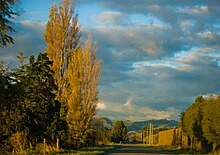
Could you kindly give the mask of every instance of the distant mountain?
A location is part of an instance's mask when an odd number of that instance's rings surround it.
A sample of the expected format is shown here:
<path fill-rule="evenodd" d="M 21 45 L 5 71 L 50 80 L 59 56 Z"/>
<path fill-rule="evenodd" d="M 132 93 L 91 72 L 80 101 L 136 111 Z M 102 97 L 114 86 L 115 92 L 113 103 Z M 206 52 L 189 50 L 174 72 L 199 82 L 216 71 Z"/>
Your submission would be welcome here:
<path fill-rule="evenodd" d="M 126 121 L 123 121 L 125 125 L 126 126 L 128 126 L 126 127 L 133 125 L 131 124 L 135 123 L 129 120 L 124 120 Z"/>
<path fill-rule="evenodd" d="M 144 126 L 148 127 L 150 123 L 152 123 L 155 129 L 156 128 L 171 127 L 178 126 L 178 122 L 173 120 L 170 120 L 162 119 L 160 120 L 152 120 L 144 121 L 134 122 L 129 126 L 127 126 L 129 131 L 141 131 L 142 127 L 146 127 Z"/>
<path fill-rule="evenodd" d="M 103 117 L 103 123 L 105 127 L 111 129 L 113 125 L 113 121 L 106 117 Z"/>
<path fill-rule="evenodd" d="M 151 120 L 143 121 L 133 122 L 129 120 L 122 121 L 124 122 L 124 123 L 127 127 L 129 131 L 134 131 L 136 132 L 141 131 L 142 127 L 148 127 L 150 123 L 153 123 L 154 127 L 155 128 L 159 128 L 168 127 L 166 128 L 178 126 L 178 122 L 173 120 L 159 119 L 161 120 Z M 103 117 L 104 125 L 107 128 L 111 129 L 115 121 L 116 120 L 110 120 L 109 118 L 105 117 Z"/>

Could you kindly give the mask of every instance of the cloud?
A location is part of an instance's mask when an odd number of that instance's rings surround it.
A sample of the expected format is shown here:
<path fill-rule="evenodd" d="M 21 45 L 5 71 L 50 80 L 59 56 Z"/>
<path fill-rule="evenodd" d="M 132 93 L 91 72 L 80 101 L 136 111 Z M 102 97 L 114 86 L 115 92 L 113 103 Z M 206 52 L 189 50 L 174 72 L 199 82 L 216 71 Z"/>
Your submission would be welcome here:
<path fill-rule="evenodd" d="M 172 108 L 170 108 L 170 107 L 164 110 L 159 110 L 153 109 L 147 106 L 142 106 L 141 108 L 132 103 L 132 97 L 128 97 L 126 103 L 115 106 L 112 108 L 110 108 L 98 110 L 98 116 L 105 116 L 114 119 L 128 120 L 135 121 L 142 121 L 152 119 L 173 119 L 178 120 L 176 116 L 177 116 L 180 114 L 179 110 Z"/>
<path fill-rule="evenodd" d="M 175 0 L 169 1 L 164 1 L 160 0 L 150 1 L 139 0 L 135 1 L 130 0 L 126 1 L 120 0 L 116 1 L 102 0 L 98 2 L 104 9 L 126 15 L 129 19 L 130 23 L 126 25 L 119 25 L 115 26 L 107 25 L 98 25 L 92 29 L 88 28 L 87 31 L 93 34 L 94 39 L 98 41 L 99 57 L 104 58 L 104 64 L 102 74 L 100 81 L 100 98 L 106 100 L 107 104 L 115 106 L 115 103 L 123 103 L 129 95 L 133 96 L 132 105 L 142 108 L 146 106 L 148 108 L 161 111 L 164 117 L 173 117 L 164 112 L 168 111 L 166 107 L 173 108 L 180 112 L 182 111 L 193 102 L 195 96 L 205 94 L 220 92 L 218 87 L 219 83 L 219 54 L 220 48 L 219 44 L 220 36 L 219 17 L 220 13 L 218 9 L 220 3 L 215 1 L 179 1 Z M 134 20 L 132 16 L 138 14 L 146 17 L 145 21 Z M 117 106 L 126 109 L 123 104 Z M 124 110 L 117 108 L 118 112 Z M 127 116 L 126 114 L 121 114 Z"/>
<path fill-rule="evenodd" d="M 150 109 L 149 107 L 145 107 L 143 108 L 139 111 L 143 114 L 148 116 L 147 120 L 148 119 L 173 119 L 180 114 L 179 110 L 173 108 L 169 108 L 165 111 L 161 110 L 163 111 L 161 111 Z"/>
<path fill-rule="evenodd" d="M 178 115 L 190 105 L 198 95 L 215 94 L 220 93 L 220 42 L 220 1 L 212 0 L 171 0 L 167 1 L 161 0 L 96 0 L 94 1 L 82 0 L 77 2 L 77 6 L 81 6 L 85 12 L 79 14 L 80 19 L 82 14 L 87 16 L 82 18 L 87 20 L 81 26 L 83 34 L 83 38 L 87 38 L 88 34 L 91 34 L 93 39 L 97 42 L 97 57 L 103 59 L 103 66 L 99 82 L 99 97 L 101 101 L 97 107 L 98 110 L 97 115 L 107 116 L 114 119 L 132 119 L 143 120 L 157 118 L 178 119 Z M 45 23 L 41 23 L 30 21 L 22 21 L 16 24 L 17 32 L 13 34 L 15 39 L 15 44 L 13 48 L 6 48 L 0 49 L 0 59 L 15 62 L 16 56 L 24 47 L 26 55 L 36 54 L 39 51 L 44 51 L 45 45 L 43 38 L 43 34 L 45 31 Z"/>
<path fill-rule="evenodd" d="M 9 65 L 16 66 L 14 65 L 18 65 L 18 61 L 16 58 L 17 55 L 23 50 L 24 50 L 26 56 L 36 55 L 39 52 L 44 52 L 46 46 L 44 40 L 43 35 L 45 31 L 45 23 L 36 22 L 26 21 L 22 21 L 18 23 L 15 23 L 14 28 L 17 31 L 11 34 L 15 41 L 15 43 L 12 47 L 4 48 L 0 49 L 0 61 L 7 62 L 9 62 Z"/>
<path fill-rule="evenodd" d="M 131 103 L 132 105 L 132 101 L 133 97 L 131 95 L 123 105 L 125 107 L 127 107 L 127 109 L 131 109 L 132 107 Z"/>
<path fill-rule="evenodd" d="M 177 0 L 167 1 L 160 0 L 152 1 L 137 0 L 137 1 L 128 0 L 128 1 L 119 0 L 117 1 L 103 0 L 101 2 L 102 6 L 108 9 L 115 11 L 132 15 L 135 14 L 139 14 L 143 15 L 152 19 L 156 19 L 160 20 L 160 24 L 167 25 L 165 26 L 170 26 L 170 31 L 165 31 L 164 33 L 167 38 L 171 44 L 176 44 L 177 42 L 179 47 L 183 46 L 187 47 L 192 46 L 199 46 L 202 44 L 207 44 L 207 40 L 209 45 L 212 43 L 216 45 L 219 35 L 217 32 L 219 32 L 219 26 L 217 26 L 220 20 L 219 17 L 220 13 L 219 9 L 220 3 L 212 1 L 200 1 L 202 0 L 194 1 L 181 1 Z M 205 32 L 207 31 L 214 32 L 215 39 L 205 40 L 201 38 L 197 38 L 196 34 Z M 158 42 L 156 45 L 161 46 Z M 153 33 L 158 32 L 156 31 L 152 31 Z M 163 38 L 158 39 L 163 41 Z M 168 35 L 172 33 L 172 36 Z M 160 37 L 164 37 L 161 34 Z M 158 36 L 157 34 L 154 35 Z"/>
<path fill-rule="evenodd" d="M 153 118 L 161 118 L 174 119 L 178 120 L 178 115 L 184 110 L 193 102 L 195 97 L 199 95 L 214 93 L 219 93 L 220 77 L 219 79 L 220 72 L 218 62 L 220 58 L 219 52 L 211 48 L 202 48 L 188 51 L 177 54 L 174 56 L 156 60 L 150 59 L 149 62 L 143 63 L 143 62 L 136 66 L 134 64 L 133 69 L 122 72 L 124 76 L 123 78 L 118 78 L 115 82 L 110 78 L 112 77 L 116 78 L 120 76 L 116 73 L 122 70 L 120 69 L 110 70 L 111 74 L 108 74 L 107 80 L 104 75 L 100 77 L 102 80 L 100 88 L 100 98 L 105 100 L 107 105 L 110 107 L 115 107 L 111 112 L 107 113 L 103 112 L 102 114 L 122 118 L 122 117 L 127 118 L 130 116 L 141 119 L 141 120 Z M 136 109 L 143 109 L 151 109 L 144 115 L 138 116 Z M 109 69 L 107 65 L 105 70 Z M 108 86 L 104 84 L 109 83 Z M 126 96 L 133 96 L 129 97 Z"/>
<path fill-rule="evenodd" d="M 103 110 L 107 109 L 107 105 L 105 103 L 101 102 L 100 101 L 97 105 L 97 108 L 95 109 L 99 110 Z"/>
<path fill-rule="evenodd" d="M 94 21 L 103 22 L 101 23 L 110 24 L 117 24 L 121 23 L 122 19 L 123 21 L 122 14 L 119 12 L 101 12 L 100 14 L 94 17 L 93 18 Z"/>
<path fill-rule="evenodd" d="M 180 41 L 176 40 L 176 38 L 172 38 L 171 37 L 169 41 L 167 36 L 170 31 L 169 28 L 161 25 L 132 25 L 128 27 L 120 26 L 98 26 L 94 28 L 90 29 L 86 29 L 87 32 L 92 34 L 93 38 L 95 38 L 99 44 L 103 45 L 111 50 L 114 57 L 118 60 L 129 60 L 123 58 L 135 59 L 139 59 L 149 56 L 153 57 L 157 56 L 161 56 L 171 54 L 176 50 L 180 50 L 182 46 Z M 169 52 L 166 51 L 169 50 Z"/>

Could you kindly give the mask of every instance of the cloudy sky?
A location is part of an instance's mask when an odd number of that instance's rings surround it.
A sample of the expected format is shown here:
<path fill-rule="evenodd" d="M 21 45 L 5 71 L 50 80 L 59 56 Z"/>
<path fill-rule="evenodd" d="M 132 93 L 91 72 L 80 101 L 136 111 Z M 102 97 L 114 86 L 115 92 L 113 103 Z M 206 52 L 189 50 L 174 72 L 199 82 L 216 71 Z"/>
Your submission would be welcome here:
<path fill-rule="evenodd" d="M 100 102 L 97 109 L 97 115 L 104 116 L 114 119 L 130 120 L 169 119 L 179 120 L 179 114 L 191 104 L 196 96 L 201 95 L 216 94 L 220 92 L 220 0 L 78 0 L 75 5 L 75 9 L 79 14 L 79 21 L 84 39 L 90 33 L 93 40 L 97 42 L 98 52 L 97 56 L 103 60 L 103 67 L 99 83 L 99 94 Z M 6 62 L 10 65 L 18 64 L 18 60 L 16 60 L 16 56 L 23 48 L 27 56 L 44 51 L 46 45 L 43 38 L 45 31 L 45 27 L 48 17 L 49 7 L 60 0 L 20 0 L 20 3 L 16 5 L 16 9 L 20 11 L 21 15 L 15 19 L 14 28 L 16 32 L 12 34 L 15 40 L 15 44 L 11 47 L 3 48 L 0 49 L 0 61 Z"/>

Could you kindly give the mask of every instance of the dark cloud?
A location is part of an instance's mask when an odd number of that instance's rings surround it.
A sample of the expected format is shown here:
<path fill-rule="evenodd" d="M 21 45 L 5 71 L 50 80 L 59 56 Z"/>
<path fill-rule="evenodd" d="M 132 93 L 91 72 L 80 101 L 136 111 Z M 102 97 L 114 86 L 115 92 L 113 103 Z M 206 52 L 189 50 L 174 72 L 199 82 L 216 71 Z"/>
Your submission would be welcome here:
<path fill-rule="evenodd" d="M 217 33 L 220 30 L 218 24 L 220 21 L 219 14 L 220 16 L 220 11 L 218 8 L 220 7 L 220 3 L 214 0 L 198 0 L 188 1 L 170 0 L 172 1 L 154 0 L 150 1 L 140 0 L 135 1 L 131 0 L 126 1 L 122 0 L 113 1 L 109 0 L 104 0 L 100 2 L 103 7 L 128 14 L 140 14 L 154 18 L 159 19 L 162 25 L 169 26 L 168 30 L 149 30 L 144 32 L 154 32 L 153 37 L 147 33 L 145 33 L 146 38 L 150 38 L 154 43 L 160 47 L 165 47 L 160 50 L 164 50 L 167 54 L 166 48 L 170 48 L 177 52 L 178 49 L 169 45 L 175 45 L 179 47 L 185 47 L 200 46 L 205 43 L 206 44 L 211 43 L 216 44 L 216 41 L 219 41 L 219 34 Z M 200 38 L 196 35 L 199 33 L 204 33 L 208 31 L 214 33 L 212 38 Z M 156 37 L 162 37 L 158 39 L 163 43 L 162 45 L 157 42 L 152 38 Z M 161 33 L 160 35 L 156 34 L 158 31 Z M 166 43 L 167 40 L 170 43 Z"/>
<path fill-rule="evenodd" d="M 18 61 L 16 58 L 17 54 L 18 55 L 23 49 L 26 56 L 28 56 L 35 55 L 40 52 L 44 52 L 46 44 L 45 46 L 45 43 L 43 37 L 45 30 L 45 23 L 33 22 L 27 21 L 23 21 L 19 23 L 15 23 L 14 28 L 17 31 L 11 34 L 15 41 L 15 44 L 10 47 L 0 49 L 0 61 L 6 62 L 10 65 L 14 66 L 18 65 Z"/>

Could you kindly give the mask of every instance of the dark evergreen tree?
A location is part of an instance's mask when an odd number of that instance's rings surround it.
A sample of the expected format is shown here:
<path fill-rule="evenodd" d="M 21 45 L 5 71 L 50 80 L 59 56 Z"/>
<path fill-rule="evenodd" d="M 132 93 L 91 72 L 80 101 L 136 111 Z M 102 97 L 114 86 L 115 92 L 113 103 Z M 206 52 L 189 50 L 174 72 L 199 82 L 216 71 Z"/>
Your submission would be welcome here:
<path fill-rule="evenodd" d="M 3 47 L 7 45 L 7 43 L 13 43 L 13 38 L 7 34 L 9 30 L 10 31 L 14 31 L 14 30 L 10 24 L 12 23 L 10 19 L 11 19 L 16 15 L 18 14 L 13 10 L 12 6 L 14 5 L 17 0 L 0 0 L 0 47 Z"/>
<path fill-rule="evenodd" d="M 60 131 L 66 125 L 59 118 L 60 103 L 55 99 L 56 95 L 52 92 L 57 89 L 57 88 L 54 82 L 53 76 L 53 72 L 50 68 L 52 62 L 48 58 L 46 54 L 42 54 L 40 53 L 35 63 L 34 55 L 30 57 L 30 65 L 26 66 L 25 76 L 20 80 L 23 86 L 24 92 L 24 108 L 25 118 L 26 119 L 22 120 L 24 129 L 25 131 L 26 129 L 29 136 L 29 140 L 32 140 L 32 142 L 42 142 L 43 138 L 46 138 L 47 140 L 54 141 L 56 137 L 59 137 Z"/>

